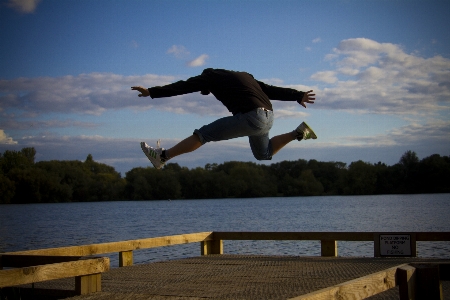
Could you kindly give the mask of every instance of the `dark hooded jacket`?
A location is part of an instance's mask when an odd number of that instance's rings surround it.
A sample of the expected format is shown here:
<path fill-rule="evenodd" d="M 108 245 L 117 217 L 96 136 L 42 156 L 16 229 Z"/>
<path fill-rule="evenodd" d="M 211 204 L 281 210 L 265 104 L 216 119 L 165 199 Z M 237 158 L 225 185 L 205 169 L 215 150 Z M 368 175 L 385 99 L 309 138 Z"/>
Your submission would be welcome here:
<path fill-rule="evenodd" d="M 294 89 L 278 87 L 269 85 L 255 79 L 251 74 L 244 72 L 231 71 L 222 69 L 216 69 L 208 68 L 203 71 L 201 75 L 189 78 L 185 81 L 179 81 L 168 85 L 152 87 L 148 89 L 151 97 L 154 98 L 168 97 L 196 92 L 200 92 L 204 95 L 211 93 L 220 101 L 221 101 L 232 114 L 241 113 L 245 113 L 260 107 L 270 110 L 273 110 L 270 100 L 295 101 L 302 99 L 304 93 Z"/>

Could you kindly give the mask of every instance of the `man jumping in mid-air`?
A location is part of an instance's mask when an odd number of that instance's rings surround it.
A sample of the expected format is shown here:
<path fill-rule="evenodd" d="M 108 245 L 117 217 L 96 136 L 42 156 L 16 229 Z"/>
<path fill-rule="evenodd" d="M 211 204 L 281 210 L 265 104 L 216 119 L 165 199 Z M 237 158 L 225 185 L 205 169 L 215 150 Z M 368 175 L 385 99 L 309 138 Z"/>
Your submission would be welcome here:
<path fill-rule="evenodd" d="M 296 101 L 306 109 L 306 103 L 313 104 L 315 100 L 315 95 L 312 90 L 305 92 L 301 92 L 294 89 L 272 86 L 257 80 L 249 73 L 207 68 L 200 75 L 190 78 L 185 81 L 179 81 L 168 85 L 149 88 L 144 88 L 140 86 L 134 86 L 130 89 L 140 91 L 139 97 L 148 97 L 155 98 L 168 97 L 196 92 L 200 92 L 204 95 L 211 93 L 231 112 L 233 116 L 223 117 L 194 131 L 193 134 L 169 149 L 159 148 L 159 142 L 157 148 L 150 147 L 145 142 L 141 142 L 141 148 L 155 168 L 160 169 L 167 160 L 182 154 L 194 151 L 207 142 L 226 140 L 244 136 L 248 136 L 251 149 L 255 158 L 259 160 L 269 160 L 281 149 L 291 141 L 298 140 L 316 139 L 317 137 L 311 128 L 304 121 L 294 130 L 287 133 L 275 136 L 269 139 L 269 132 L 273 124 L 273 109 L 270 100 Z"/>

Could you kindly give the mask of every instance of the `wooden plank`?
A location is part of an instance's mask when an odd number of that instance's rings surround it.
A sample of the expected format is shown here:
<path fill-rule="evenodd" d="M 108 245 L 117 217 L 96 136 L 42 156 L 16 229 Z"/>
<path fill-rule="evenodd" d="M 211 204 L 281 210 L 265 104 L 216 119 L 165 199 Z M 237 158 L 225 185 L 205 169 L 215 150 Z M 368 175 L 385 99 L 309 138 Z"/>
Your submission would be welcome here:
<path fill-rule="evenodd" d="M 402 264 L 376 273 L 352 280 L 327 288 L 290 299 L 293 300 L 315 300 L 348 299 L 363 299 L 387 290 L 395 286 L 396 282 L 395 278 L 397 269 L 408 264 Z"/>
<path fill-rule="evenodd" d="M 4 254 L 0 256 L 2 267 L 19 268 L 48 264 L 73 261 L 79 260 L 83 257 L 77 256 L 59 256 L 37 255 L 16 255 Z"/>
<path fill-rule="evenodd" d="M 18 254 L 60 256 L 87 256 L 107 253 L 127 251 L 173 245 L 197 242 L 212 239 L 212 232 L 200 232 L 202 233 L 197 233 L 177 235 L 144 239 L 96 244 L 78 246 L 74 246 L 22 251 L 12 252 L 6 254 Z"/>
<path fill-rule="evenodd" d="M 369 232 L 213 232 L 214 239 L 227 240 L 329 240 L 352 241 L 373 241 L 373 233 Z"/>
<path fill-rule="evenodd" d="M 416 240 L 419 241 L 450 241 L 450 232 L 416 232 Z"/>
<path fill-rule="evenodd" d="M 93 259 L 90 259 L 68 262 L 59 263 L 15 269 L 3 270 L 0 271 L 0 288 L 18 285 L 38 282 L 56 279 L 72 277 L 99 273 L 108 271 L 110 266 L 109 258 L 97 258 Z"/>
<path fill-rule="evenodd" d="M 416 269 L 409 265 L 407 265 L 402 267 L 398 268 L 397 273 L 397 285 L 399 285 L 399 292 L 400 300 L 415 300 L 416 298 L 415 289 L 416 291 L 416 272 L 415 274 Z"/>

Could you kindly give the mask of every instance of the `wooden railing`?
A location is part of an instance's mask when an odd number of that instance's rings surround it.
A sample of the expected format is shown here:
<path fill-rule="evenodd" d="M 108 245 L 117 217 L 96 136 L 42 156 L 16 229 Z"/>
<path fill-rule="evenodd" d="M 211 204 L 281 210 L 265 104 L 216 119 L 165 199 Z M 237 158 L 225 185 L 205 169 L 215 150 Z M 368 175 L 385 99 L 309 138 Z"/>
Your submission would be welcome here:
<path fill-rule="evenodd" d="M 208 243 L 212 245 L 211 253 L 221 254 L 224 250 L 218 250 L 223 248 L 222 243 L 223 240 L 297 240 L 295 241 L 315 240 L 321 242 L 321 256 L 338 256 L 338 241 L 374 241 L 374 257 L 378 257 L 382 256 L 380 249 L 380 236 L 410 236 L 411 254 L 410 256 L 414 257 L 417 255 L 416 246 L 416 241 L 450 241 L 450 232 L 213 232 Z"/>
<path fill-rule="evenodd" d="M 110 264 L 109 257 L 84 259 L 83 257 L 101 254 L 119 252 L 119 266 L 131 266 L 133 263 L 133 252 L 134 250 L 197 242 L 204 242 L 210 240 L 211 232 L 188 234 L 135 240 L 67 247 L 41 249 L 4 253 L 0 255 L 0 288 L 20 285 L 62 278 L 75 277 L 75 294 L 86 294 L 101 291 L 101 273 L 110 270 Z M 3 270 L 4 267 L 13 269 Z"/>
<path fill-rule="evenodd" d="M 119 253 L 119 267 L 133 266 L 133 251 L 137 250 L 181 244 L 200 242 L 201 248 L 201 255 L 218 254 L 223 254 L 223 240 L 287 240 L 296 241 L 315 240 L 320 241 L 322 256 L 338 256 L 338 241 L 374 241 L 374 257 L 382 256 L 380 249 L 380 236 L 408 236 L 411 248 L 409 256 L 416 256 L 416 241 L 450 241 L 450 232 L 202 232 L 195 233 L 125 241 L 75 246 L 22 251 L 0 254 L 0 288 L 60 278 L 76 277 L 76 293 L 83 294 L 101 290 L 101 273 L 109 270 L 109 258 L 82 259 L 82 257 L 116 252 Z M 1 270 L 3 267 L 11 267 L 16 269 Z"/>
<path fill-rule="evenodd" d="M 109 258 L 98 258 L 82 259 L 78 257 L 53 257 L 37 255 L 11 255 L 5 254 L 1 256 L 2 266 L 11 268 L 12 269 L 0 270 L 0 288 L 39 282 L 70 277 L 75 277 L 75 294 L 87 294 L 93 292 L 101 291 L 101 273 L 109 270 L 110 266 Z"/>
<path fill-rule="evenodd" d="M 113 253 L 119 253 L 119 265 L 120 267 L 133 265 L 133 250 L 154 248 L 173 245 L 201 242 L 208 242 L 212 237 L 213 232 L 202 232 L 200 233 L 196 233 L 158 237 L 142 239 L 124 241 L 95 244 L 75 246 L 52 248 L 33 250 L 20 251 L 9 253 L 11 255 L 34 255 L 57 256 L 86 256 Z"/>

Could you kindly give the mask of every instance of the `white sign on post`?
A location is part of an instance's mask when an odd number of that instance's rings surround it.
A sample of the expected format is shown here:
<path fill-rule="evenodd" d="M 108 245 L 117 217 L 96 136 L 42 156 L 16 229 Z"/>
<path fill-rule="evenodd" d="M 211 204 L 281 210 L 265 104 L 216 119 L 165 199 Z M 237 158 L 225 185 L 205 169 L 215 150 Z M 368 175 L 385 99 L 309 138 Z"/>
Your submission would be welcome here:
<path fill-rule="evenodd" d="M 411 248 L 411 235 L 400 235 L 391 234 L 387 235 L 380 235 L 380 256 L 411 256 L 412 253 Z"/>

